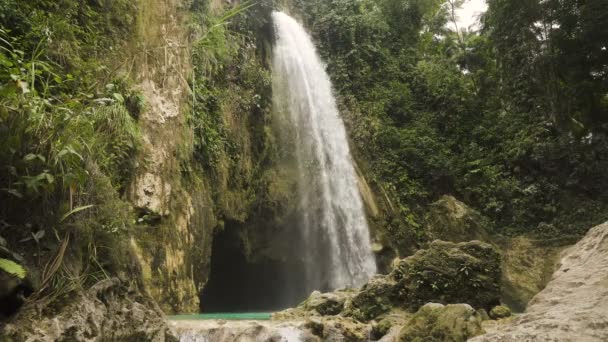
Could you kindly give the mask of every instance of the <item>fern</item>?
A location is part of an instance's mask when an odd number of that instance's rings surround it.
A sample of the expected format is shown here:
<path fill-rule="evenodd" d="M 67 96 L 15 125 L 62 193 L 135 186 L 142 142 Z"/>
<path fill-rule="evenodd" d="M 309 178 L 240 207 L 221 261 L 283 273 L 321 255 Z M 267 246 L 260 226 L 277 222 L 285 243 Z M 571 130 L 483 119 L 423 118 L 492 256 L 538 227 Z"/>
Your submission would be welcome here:
<path fill-rule="evenodd" d="M 24 267 L 10 260 L 6 259 L 0 258 L 0 269 L 7 273 L 17 277 L 20 279 L 24 279 L 27 273 Z"/>

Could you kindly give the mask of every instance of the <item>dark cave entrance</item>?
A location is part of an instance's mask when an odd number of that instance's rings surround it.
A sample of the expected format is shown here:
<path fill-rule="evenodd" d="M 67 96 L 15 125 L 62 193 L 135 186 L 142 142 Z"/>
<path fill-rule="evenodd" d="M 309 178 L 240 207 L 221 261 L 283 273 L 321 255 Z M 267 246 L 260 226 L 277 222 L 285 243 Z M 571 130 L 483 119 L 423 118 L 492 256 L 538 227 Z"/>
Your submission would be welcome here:
<path fill-rule="evenodd" d="M 295 271 L 284 262 L 261 257 L 247 258 L 245 251 L 245 247 L 240 233 L 242 229 L 239 225 L 227 223 L 224 230 L 214 236 L 212 249 L 210 273 L 207 284 L 200 294 L 200 311 L 204 313 L 237 312 L 268 312 L 280 310 L 296 304 L 291 302 L 293 287 L 293 280 L 289 274 L 288 270 Z"/>

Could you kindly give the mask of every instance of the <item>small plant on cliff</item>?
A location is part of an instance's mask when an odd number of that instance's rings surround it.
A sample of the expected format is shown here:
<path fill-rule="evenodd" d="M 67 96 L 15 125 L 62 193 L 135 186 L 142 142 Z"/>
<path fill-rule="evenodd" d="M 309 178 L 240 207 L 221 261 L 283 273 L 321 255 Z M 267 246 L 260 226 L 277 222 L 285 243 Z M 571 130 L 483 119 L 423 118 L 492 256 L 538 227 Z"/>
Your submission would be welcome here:
<path fill-rule="evenodd" d="M 24 279 L 25 278 L 27 273 L 26 272 L 25 268 L 19 264 L 7 259 L 0 258 L 0 270 L 1 270 L 20 279 Z"/>

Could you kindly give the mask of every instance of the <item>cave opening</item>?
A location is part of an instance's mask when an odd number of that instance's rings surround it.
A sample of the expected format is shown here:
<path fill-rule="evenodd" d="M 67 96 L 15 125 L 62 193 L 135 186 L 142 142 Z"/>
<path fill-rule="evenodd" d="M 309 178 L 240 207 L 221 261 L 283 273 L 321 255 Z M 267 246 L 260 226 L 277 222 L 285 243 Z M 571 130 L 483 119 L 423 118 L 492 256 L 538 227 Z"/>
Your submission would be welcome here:
<path fill-rule="evenodd" d="M 208 281 L 200 295 L 200 312 L 205 313 L 258 312 L 271 312 L 280 310 L 298 304 L 291 301 L 293 288 L 293 279 L 289 271 L 295 271 L 283 260 L 277 260 L 261 256 L 248 256 L 246 247 L 242 235 L 243 228 L 237 224 L 227 222 L 223 230 L 215 235 L 213 240 L 210 270 Z"/>

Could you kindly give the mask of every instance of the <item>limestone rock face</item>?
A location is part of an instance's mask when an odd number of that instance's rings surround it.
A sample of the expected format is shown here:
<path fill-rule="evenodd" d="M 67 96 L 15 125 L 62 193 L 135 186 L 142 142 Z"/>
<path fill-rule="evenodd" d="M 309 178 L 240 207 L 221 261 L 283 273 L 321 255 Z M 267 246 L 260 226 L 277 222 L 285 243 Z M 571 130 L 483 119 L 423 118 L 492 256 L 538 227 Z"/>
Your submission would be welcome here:
<path fill-rule="evenodd" d="M 433 303 L 429 303 L 422 307 L 411 319 L 401 331 L 399 341 L 405 342 L 414 341 L 444 341 L 463 342 L 472 337 L 482 334 L 483 332 L 481 325 L 482 320 L 478 313 L 468 304 L 454 304 L 445 306 L 441 304 Z"/>
<path fill-rule="evenodd" d="M 143 6 L 138 6 L 137 21 L 132 48 L 126 50 L 124 60 L 133 61 L 133 80 L 146 100 L 146 104 L 138 121 L 143 139 L 140 154 L 137 158 L 135 171 L 127 195 L 135 208 L 144 215 L 154 217 L 154 222 L 148 225 L 145 217 L 140 217 L 140 233 L 134 235 L 131 243 L 144 274 L 144 286 L 166 313 L 195 312 L 199 309 L 198 294 L 207 280 L 213 228 L 216 224 L 209 192 L 205 185 L 192 182 L 182 175 L 184 152 L 189 149 L 191 130 L 184 114 L 189 106 L 189 87 L 182 75 L 189 75 L 192 69 L 189 31 L 185 29 L 187 17 L 182 10 L 186 4 L 184 0 L 150 0 Z M 140 53 L 142 48 L 146 50 L 145 54 Z"/>
<path fill-rule="evenodd" d="M 127 287 L 117 279 L 113 278 L 99 282 L 84 293 L 80 293 L 72 302 L 50 317 L 39 317 L 39 313 L 32 306 L 22 312 L 5 326 L 0 336 L 0 340 L 19 341 L 72 341 L 76 342 L 93 341 L 151 341 L 158 342 L 173 341 L 177 342 L 177 338 L 169 328 L 161 311 L 153 300 L 147 296 Z"/>
<path fill-rule="evenodd" d="M 528 302 L 545 287 L 554 271 L 559 260 L 560 252 L 564 250 L 564 246 L 573 244 L 577 241 L 572 241 L 568 239 L 557 239 L 553 241 L 541 240 L 537 240 L 523 236 L 519 236 L 512 238 L 496 239 L 502 251 L 502 296 L 501 301 L 517 312 L 523 312 Z"/>
<path fill-rule="evenodd" d="M 505 325 L 498 327 L 496 332 L 478 337 L 472 340 L 476 342 L 487 341 L 608 341 L 608 272 L 608 222 L 590 230 L 582 240 L 563 254 L 559 267 L 546 287 L 531 300 L 524 314 L 517 317 Z"/>
<path fill-rule="evenodd" d="M 487 230 L 490 224 L 488 219 L 462 202 L 451 196 L 444 196 L 432 204 L 426 217 L 426 230 L 432 239 L 436 239 L 454 242 L 461 242 L 475 240 L 487 241 L 489 236 Z"/>

